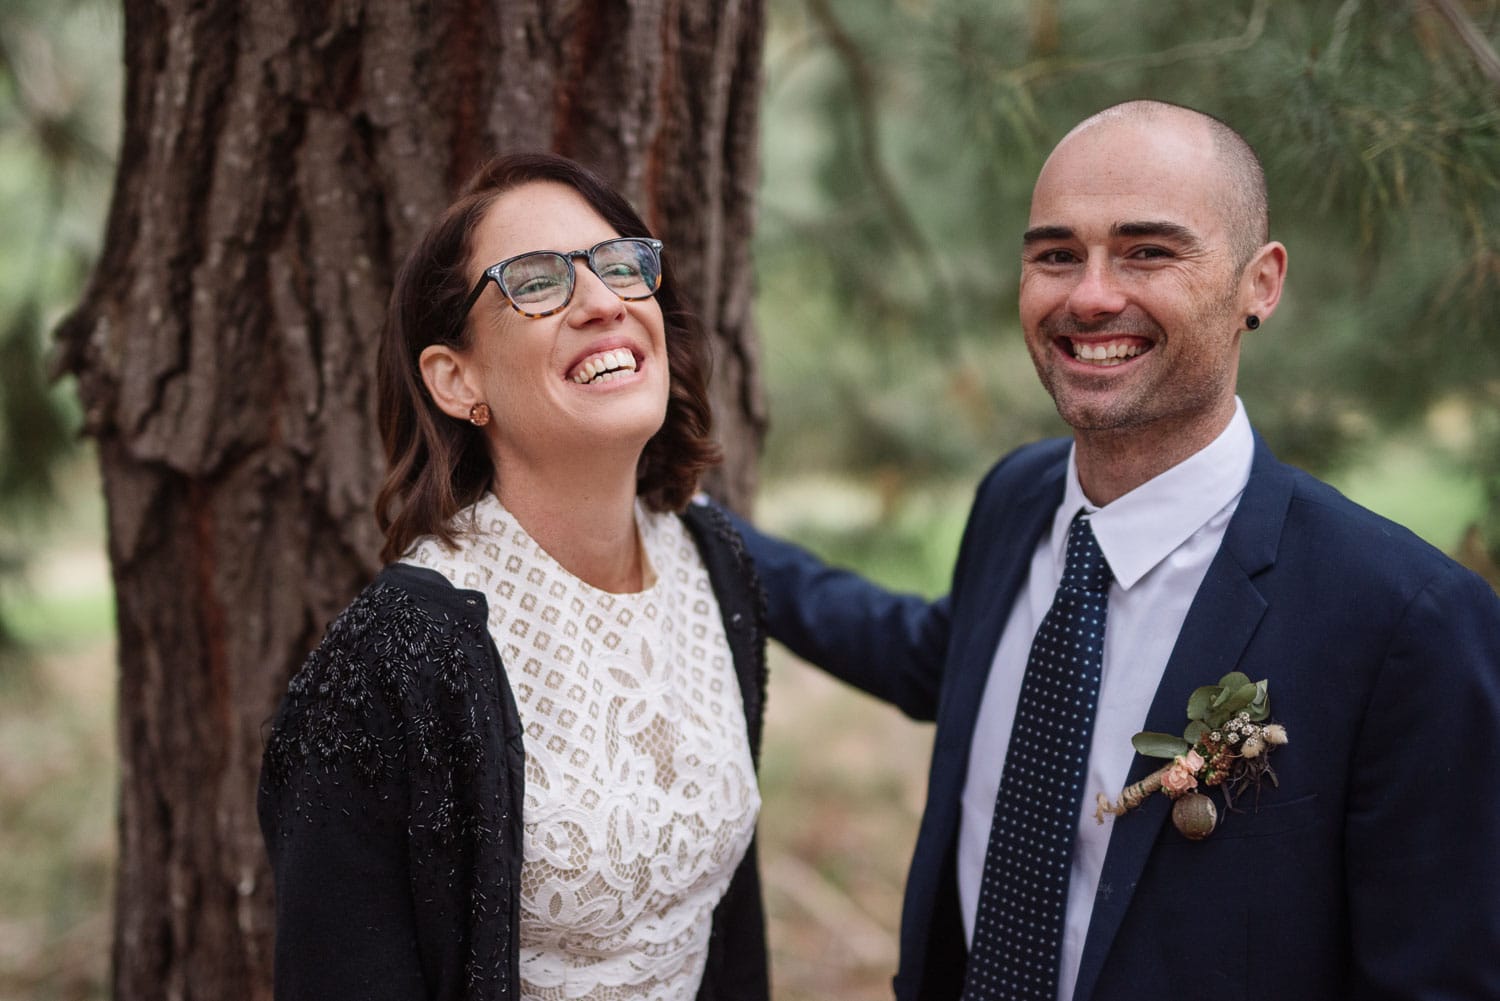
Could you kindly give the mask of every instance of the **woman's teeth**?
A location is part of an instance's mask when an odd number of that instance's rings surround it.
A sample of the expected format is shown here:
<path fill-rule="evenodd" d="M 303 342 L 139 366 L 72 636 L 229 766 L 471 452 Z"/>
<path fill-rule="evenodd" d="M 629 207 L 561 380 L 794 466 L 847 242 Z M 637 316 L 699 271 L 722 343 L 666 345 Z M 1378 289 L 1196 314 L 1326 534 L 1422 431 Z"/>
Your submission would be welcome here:
<path fill-rule="evenodd" d="M 1072 352 L 1075 359 L 1105 366 L 1118 365 L 1133 357 L 1137 356 L 1147 350 L 1147 346 L 1134 342 L 1114 342 L 1087 344 L 1072 342 Z"/>
<path fill-rule="evenodd" d="M 617 349 L 604 352 L 591 356 L 575 369 L 571 377 L 572 381 L 581 385 L 610 382 L 636 371 L 636 363 L 633 353 L 627 349 Z"/>

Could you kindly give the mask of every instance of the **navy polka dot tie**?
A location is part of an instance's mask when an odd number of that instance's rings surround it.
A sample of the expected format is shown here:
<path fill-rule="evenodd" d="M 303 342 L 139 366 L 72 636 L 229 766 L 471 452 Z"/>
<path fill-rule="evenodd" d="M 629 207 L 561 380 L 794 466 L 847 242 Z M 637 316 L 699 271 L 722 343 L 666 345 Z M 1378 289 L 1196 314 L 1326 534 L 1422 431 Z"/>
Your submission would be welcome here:
<path fill-rule="evenodd" d="M 963 1000 L 1012 999 L 1056 1001 L 1068 882 L 1099 687 L 1110 571 L 1086 516 L 1080 512 L 1070 527 L 1064 572 L 1052 605 L 1038 628 L 1027 663 L 997 798 L 985 859 Z"/>

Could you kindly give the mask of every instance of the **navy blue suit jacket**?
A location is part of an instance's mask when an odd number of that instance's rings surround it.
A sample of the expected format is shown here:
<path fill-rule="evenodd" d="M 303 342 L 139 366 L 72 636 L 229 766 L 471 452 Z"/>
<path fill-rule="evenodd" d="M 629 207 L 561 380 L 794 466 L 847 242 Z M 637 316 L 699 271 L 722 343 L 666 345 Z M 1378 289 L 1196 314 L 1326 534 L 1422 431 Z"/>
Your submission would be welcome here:
<path fill-rule="evenodd" d="M 1291 737 L 1271 758 L 1280 786 L 1266 785 L 1257 808 L 1227 815 L 1207 841 L 1188 842 L 1168 821 L 1170 802 L 1160 794 L 1114 824 L 1075 989 L 1076 1001 L 1297 999 L 1500 998 L 1500 601 L 1487 584 L 1402 528 L 1359 507 L 1317 480 L 1276 460 L 1258 438 L 1251 478 L 1171 654 L 1143 728 L 1180 734 L 1189 693 L 1232 670 L 1269 680 L 1273 715 Z M 918 718 L 937 720 L 928 794 L 906 889 L 896 994 L 903 1001 L 959 998 L 966 952 L 957 900 L 954 857 L 972 731 L 1000 632 L 1028 570 L 1030 556 L 1061 501 L 1068 441 L 1050 441 L 1020 449 L 999 462 L 979 487 L 948 595 L 936 602 L 886 592 L 846 572 L 827 567 L 797 547 L 749 531 L 748 541 L 769 596 L 769 632 L 799 655 Z M 1128 780 L 1137 781 L 1161 762 L 1136 756 Z M 1084 823 L 1092 823 L 1093 792 L 1088 790 Z"/>

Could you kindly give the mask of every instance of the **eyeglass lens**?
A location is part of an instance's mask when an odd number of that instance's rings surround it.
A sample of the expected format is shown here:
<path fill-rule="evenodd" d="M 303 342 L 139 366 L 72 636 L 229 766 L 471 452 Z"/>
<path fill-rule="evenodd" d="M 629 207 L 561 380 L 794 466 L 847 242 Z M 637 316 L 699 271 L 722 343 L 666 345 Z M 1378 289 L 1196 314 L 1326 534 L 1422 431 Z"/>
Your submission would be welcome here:
<path fill-rule="evenodd" d="M 569 256 L 560 253 L 543 251 L 523 255 L 506 263 L 498 276 L 501 287 L 517 308 L 528 314 L 541 314 L 559 309 L 570 299 L 574 284 L 574 274 Z M 660 285 L 660 263 L 655 247 L 643 240 L 623 238 L 602 242 L 585 253 L 590 269 L 623 300 L 648 299 Z"/>

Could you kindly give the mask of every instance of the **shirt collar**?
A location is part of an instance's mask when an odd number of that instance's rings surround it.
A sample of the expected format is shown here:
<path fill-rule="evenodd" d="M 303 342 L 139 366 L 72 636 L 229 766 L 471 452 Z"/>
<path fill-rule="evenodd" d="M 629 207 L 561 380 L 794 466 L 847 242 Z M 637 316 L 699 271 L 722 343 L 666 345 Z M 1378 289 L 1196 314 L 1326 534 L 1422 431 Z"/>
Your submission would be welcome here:
<path fill-rule="evenodd" d="M 1226 428 L 1210 445 L 1102 508 L 1089 502 L 1079 482 L 1076 466 L 1076 445 L 1069 452 L 1064 499 L 1053 522 L 1049 543 L 1057 567 L 1063 567 L 1068 532 L 1072 519 L 1080 509 L 1090 514 L 1091 526 L 1118 584 L 1127 590 L 1240 495 L 1247 483 L 1254 454 L 1254 437 L 1242 402 L 1236 397 L 1234 414 Z"/>

